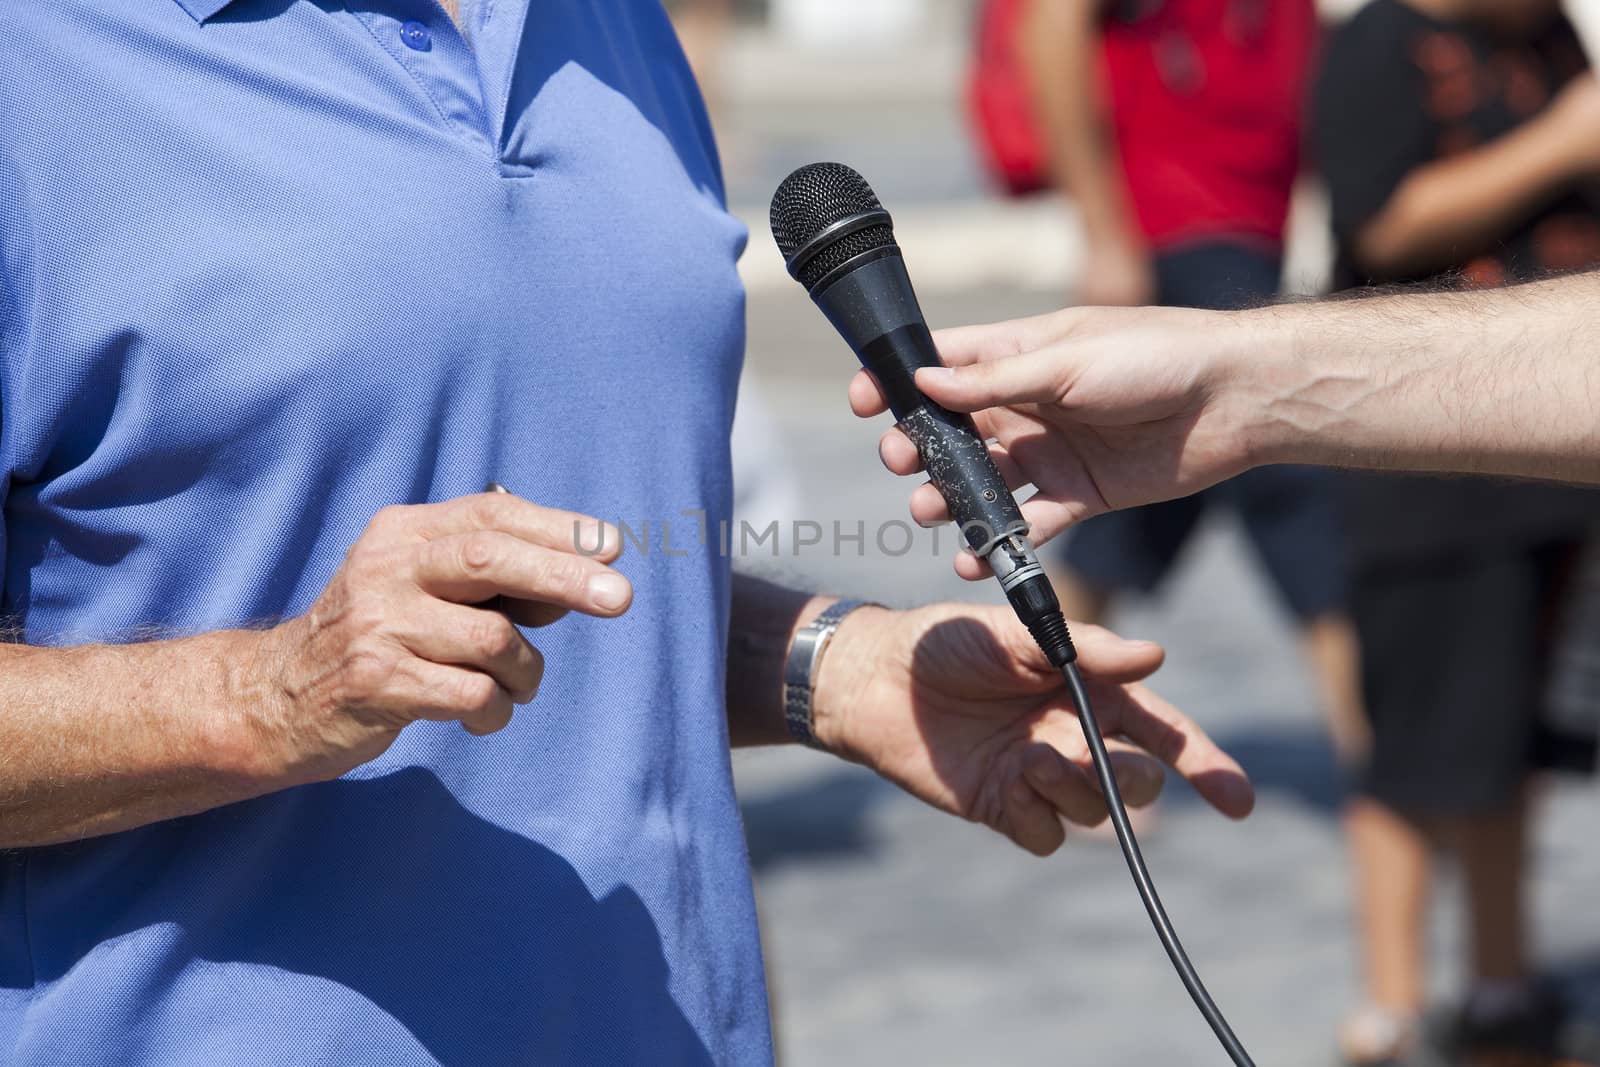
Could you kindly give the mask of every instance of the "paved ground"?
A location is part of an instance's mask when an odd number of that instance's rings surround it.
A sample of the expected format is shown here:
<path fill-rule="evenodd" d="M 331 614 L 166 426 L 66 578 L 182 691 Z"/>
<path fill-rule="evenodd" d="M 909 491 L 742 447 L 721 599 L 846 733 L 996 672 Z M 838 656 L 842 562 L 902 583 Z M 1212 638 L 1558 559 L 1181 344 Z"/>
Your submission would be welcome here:
<path fill-rule="evenodd" d="M 1114 844 L 1082 840 L 1053 860 L 1037 861 L 984 831 L 927 810 L 864 773 L 808 752 L 745 754 L 736 761 L 763 911 L 778 1028 L 789 1067 L 914 1063 L 927 1066 L 1038 1062 L 1105 1064 L 1223 1063 L 1154 940 Z M 1263 795 L 1258 813 L 1242 825 L 1228 824 L 1174 789 L 1147 846 L 1150 863 L 1189 948 L 1216 995 L 1264 1065 L 1327 1064 L 1330 1026 L 1350 997 L 1351 977 L 1345 873 L 1336 822 L 1337 783 L 1293 641 L 1232 528 L 1225 521 L 1209 527 L 1166 594 L 1123 615 L 1120 628 L 1165 642 L 1172 653 L 1159 685 L 1226 743 L 1255 777 Z M 902 515 L 905 488 L 879 468 L 872 452 L 878 429 L 851 420 L 840 398 L 852 361 L 796 288 L 753 300 L 751 354 L 800 485 L 800 514 L 830 531 L 820 547 L 745 562 L 827 587 L 907 603 L 945 597 L 991 597 L 990 588 L 966 586 L 949 573 L 948 538 L 935 559 L 926 540 L 902 558 L 879 553 L 870 532 Z M 1600 969 L 1599 844 L 1592 830 L 1600 798 L 1586 789 L 1555 793 L 1540 838 L 1539 937 L 1548 958 L 1578 972 Z M 994 291 L 923 296 L 937 324 L 1045 309 L 1051 294 Z M 864 556 L 831 554 L 831 522 L 869 530 Z M 1454 923 L 1445 921 L 1437 935 L 1445 987 L 1460 953 Z"/>

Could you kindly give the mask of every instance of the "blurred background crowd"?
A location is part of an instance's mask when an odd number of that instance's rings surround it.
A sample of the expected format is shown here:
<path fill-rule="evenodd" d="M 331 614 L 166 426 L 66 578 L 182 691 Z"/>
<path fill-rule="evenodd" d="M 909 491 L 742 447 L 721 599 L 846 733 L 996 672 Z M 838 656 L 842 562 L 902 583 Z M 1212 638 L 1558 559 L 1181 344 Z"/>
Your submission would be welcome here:
<path fill-rule="evenodd" d="M 1600 4 L 1515 0 L 889 0 L 682 0 L 669 4 L 711 104 L 733 209 L 749 223 L 750 355 L 735 442 L 743 519 L 784 530 L 736 565 L 845 593 L 900 603 L 996 595 L 954 578 L 946 544 L 876 534 L 903 516 L 906 490 L 874 462 L 878 427 L 851 420 L 842 395 L 854 361 L 784 272 L 765 221 L 766 198 L 795 165 L 832 158 L 860 169 L 886 202 L 933 325 L 995 320 L 1080 303 L 1234 308 L 1373 285 L 1491 286 L 1600 264 L 1600 90 L 1587 61 Z M 1163 642 L 1171 654 L 1158 683 L 1242 761 L 1263 793 L 1257 815 L 1235 827 L 1208 815 L 1176 786 L 1141 826 L 1152 866 L 1197 963 L 1259 1062 L 1275 1064 L 1600 1063 L 1600 854 L 1591 784 L 1600 714 L 1600 495 L 1571 489 L 1267 468 L 1193 499 L 1092 520 L 1050 551 L 1069 615 Z M 1150 932 L 1111 840 L 1086 834 L 1056 859 L 1038 862 L 978 829 L 954 825 L 837 760 L 786 750 L 736 758 L 762 912 L 781 1053 L 785 1064 L 1196 1063 L 1221 1061 Z"/>

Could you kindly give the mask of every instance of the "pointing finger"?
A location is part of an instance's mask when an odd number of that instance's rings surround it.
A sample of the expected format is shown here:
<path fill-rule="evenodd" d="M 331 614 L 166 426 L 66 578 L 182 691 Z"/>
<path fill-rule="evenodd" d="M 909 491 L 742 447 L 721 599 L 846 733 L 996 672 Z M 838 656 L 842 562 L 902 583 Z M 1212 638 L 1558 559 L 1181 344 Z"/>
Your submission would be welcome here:
<path fill-rule="evenodd" d="M 624 576 L 594 559 L 532 545 L 511 535 L 497 532 L 480 531 L 455 535 L 428 542 L 417 561 L 414 577 L 420 589 L 433 596 L 456 603 L 477 604 L 502 596 L 519 601 L 534 601 L 601 617 L 614 617 L 626 611 L 632 600 L 632 587 Z"/>
<path fill-rule="evenodd" d="M 1243 819 L 1254 807 L 1254 792 L 1247 776 L 1237 762 L 1213 742 L 1197 724 L 1143 684 L 1102 686 L 1097 684 L 1092 687 L 1106 732 L 1121 734 L 1187 779 L 1201 796 L 1217 810 L 1234 819 Z"/>
<path fill-rule="evenodd" d="M 379 511 L 368 530 L 386 543 L 432 541 L 479 532 L 491 532 L 508 535 L 534 545 L 562 552 L 574 553 L 607 563 L 614 561 L 621 553 L 621 538 L 618 529 L 591 516 L 542 506 L 502 490 L 473 494 L 434 504 L 390 506 Z"/>

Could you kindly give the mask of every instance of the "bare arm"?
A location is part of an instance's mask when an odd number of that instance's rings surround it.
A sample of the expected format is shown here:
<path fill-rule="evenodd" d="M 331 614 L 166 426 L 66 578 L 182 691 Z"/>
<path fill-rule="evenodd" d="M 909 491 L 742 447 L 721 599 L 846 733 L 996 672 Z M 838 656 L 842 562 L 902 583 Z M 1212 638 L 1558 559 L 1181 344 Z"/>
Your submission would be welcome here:
<path fill-rule="evenodd" d="M 726 690 L 731 744 L 734 748 L 791 743 L 792 739 L 785 722 L 782 701 L 784 667 L 794 635 L 833 602 L 835 598 L 800 593 L 757 578 L 735 574 L 733 587 Z M 816 727 L 820 734 L 827 730 L 820 720 Z"/>
<path fill-rule="evenodd" d="M 1230 404 L 1235 406 L 1250 463 L 1309 463 L 1402 470 L 1477 473 L 1600 484 L 1600 367 L 1592 330 L 1600 318 L 1600 274 L 1592 273 L 1487 292 L 1417 294 L 1269 309 L 1238 319 L 1234 351 L 1222 355 L 1218 369 Z"/>
<path fill-rule="evenodd" d="M 59 649 L 0 644 L 0 848 L 43 845 L 126 829 L 339 775 L 382 754 L 405 726 L 419 719 L 459 722 L 473 734 L 489 734 L 508 724 L 514 704 L 532 700 L 542 674 L 544 660 L 502 613 L 473 605 L 501 596 L 507 613 L 527 625 L 545 625 L 571 610 L 609 617 L 626 610 L 631 592 L 626 580 L 606 565 L 620 550 L 616 533 L 594 558 L 573 550 L 577 524 L 595 521 L 499 495 L 380 512 L 309 613 L 270 630 L 218 632 L 172 641 Z M 599 543 L 591 531 L 580 538 L 587 549 Z"/>
<path fill-rule="evenodd" d="M 0 646 L 0 707 L 11 711 L 0 715 L 0 848 L 42 844 L 95 835 L 242 800 L 272 790 L 276 775 L 253 737 L 246 708 L 261 697 L 248 675 L 259 634 L 220 632 L 194 638 L 149 644 L 58 649 Z"/>
<path fill-rule="evenodd" d="M 1487 146 L 1423 167 L 1406 178 L 1377 215 L 1354 234 L 1353 251 L 1357 264 L 1372 273 L 1387 276 L 1421 275 L 1448 268 L 1491 246 L 1544 200 L 1585 172 L 1595 151 L 1590 145 L 1600 131 L 1594 118 L 1596 86 L 1593 76 L 1585 76 L 1570 87 L 1557 102 L 1540 116 Z"/>
<path fill-rule="evenodd" d="M 1143 304 L 1153 297 L 1147 255 L 1128 200 L 1115 142 L 1104 122 L 1105 105 L 1096 71 L 1102 0 L 1034 0 L 1021 24 L 1019 50 L 1029 70 L 1037 110 L 1051 151 L 1053 175 L 1061 191 L 1077 202 L 1089 247 L 1090 270 L 1082 284 L 1082 302 L 1094 304 Z"/>
<path fill-rule="evenodd" d="M 1036 318 L 942 332 L 937 339 L 949 368 L 919 370 L 918 384 L 929 397 L 954 410 L 973 412 L 983 435 L 997 440 L 1012 481 L 1038 488 L 1021 509 L 1041 540 L 1097 513 L 1189 495 L 1254 466 L 1282 463 L 1487 474 L 1600 484 L 1600 378 L 1593 324 L 1600 322 L 1600 272 L 1498 290 L 1383 296 L 1228 313 L 1177 309 L 1071 309 Z M 889 429 L 879 445 L 886 467 L 903 475 L 921 469 L 916 450 L 898 430 Z M 920 523 L 938 522 L 946 513 L 938 492 L 925 484 L 912 492 L 911 511 Z M 875 384 L 863 373 L 851 384 L 851 405 L 865 417 L 885 410 Z M 956 568 L 971 579 L 982 571 L 964 554 Z"/>

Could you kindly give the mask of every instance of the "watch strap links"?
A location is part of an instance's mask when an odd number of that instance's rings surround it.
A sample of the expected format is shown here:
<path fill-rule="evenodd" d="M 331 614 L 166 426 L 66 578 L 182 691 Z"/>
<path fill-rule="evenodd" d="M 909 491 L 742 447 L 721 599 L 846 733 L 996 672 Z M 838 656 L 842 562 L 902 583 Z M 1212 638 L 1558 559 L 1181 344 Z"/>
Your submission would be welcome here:
<path fill-rule="evenodd" d="M 817 670 L 827 645 L 842 622 L 850 614 L 861 607 L 882 607 L 874 602 L 857 599 L 844 599 L 836 602 L 822 611 L 795 635 L 786 659 L 784 674 L 784 714 L 789 733 L 799 742 L 818 749 L 822 748 L 815 735 L 813 699 Z"/>

